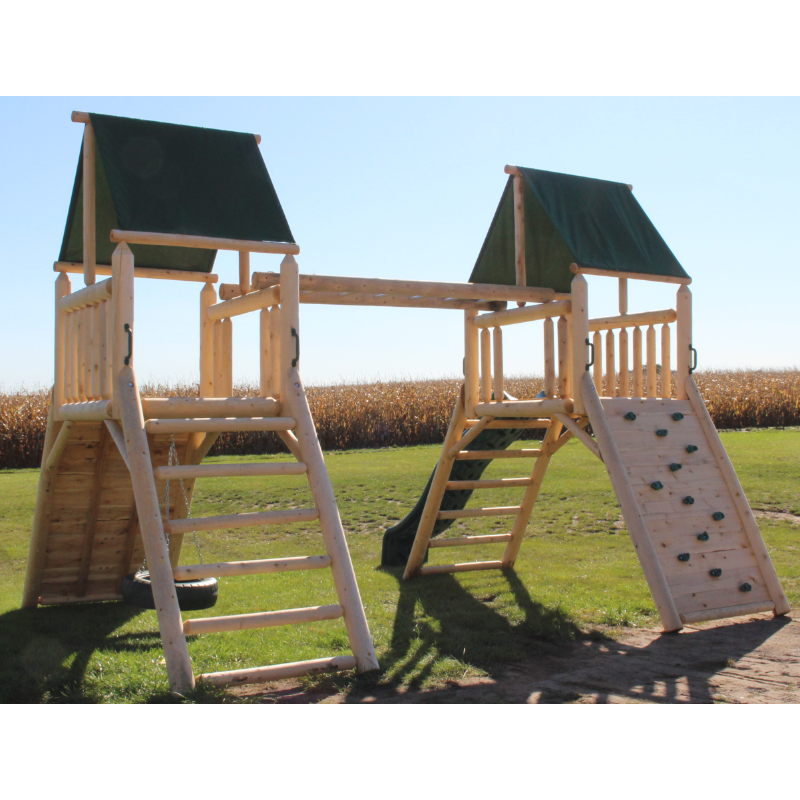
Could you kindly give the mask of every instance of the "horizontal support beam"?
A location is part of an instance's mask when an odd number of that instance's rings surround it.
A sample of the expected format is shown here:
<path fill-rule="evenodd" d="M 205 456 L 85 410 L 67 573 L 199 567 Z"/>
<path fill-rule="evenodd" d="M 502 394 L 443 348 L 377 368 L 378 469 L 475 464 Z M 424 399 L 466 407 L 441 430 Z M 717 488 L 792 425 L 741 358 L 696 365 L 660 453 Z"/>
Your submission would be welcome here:
<path fill-rule="evenodd" d="M 642 273 L 607 270 L 595 268 L 581 267 L 573 263 L 570 268 L 573 273 L 579 274 L 618 278 L 687 285 L 691 284 L 691 278 L 685 278 L 669 276 L 651 275 Z"/>
<path fill-rule="evenodd" d="M 316 275 L 300 274 L 300 292 L 306 291 L 343 292 L 377 294 L 410 297 L 428 297 L 467 300 L 482 300 L 521 301 L 539 303 L 553 301 L 556 292 L 547 288 L 509 286 L 496 284 L 440 282 Z M 276 272 L 254 272 L 253 277 L 253 284 L 259 288 L 279 284 L 280 274 Z"/>
<path fill-rule="evenodd" d="M 677 318 L 677 313 L 673 308 L 655 311 L 620 315 L 609 317 L 589 319 L 589 331 L 601 331 L 675 322 Z"/>
<path fill-rule="evenodd" d="M 300 304 L 314 304 L 411 308 L 451 309 L 458 310 L 472 309 L 480 311 L 496 311 L 504 309 L 506 305 L 506 301 L 480 301 L 431 297 L 413 297 L 394 295 L 385 295 L 358 293 L 313 292 L 300 292 L 299 299 Z"/>
<path fill-rule="evenodd" d="M 525 420 L 522 419 L 518 420 L 495 420 L 486 425 L 486 429 L 545 429 L 550 427 L 551 423 L 549 419 L 541 419 Z M 465 427 L 472 427 L 479 423 L 480 420 L 471 420 L 469 419 L 465 421 Z"/>
<path fill-rule="evenodd" d="M 491 561 L 471 562 L 455 564 L 441 565 L 430 565 L 421 567 L 418 572 L 419 575 L 448 574 L 450 573 L 493 569 L 503 569 L 503 563 L 500 559 Z"/>
<path fill-rule="evenodd" d="M 299 677 L 311 674 L 319 674 L 352 669 L 356 667 L 357 662 L 355 656 L 336 656 L 338 657 L 316 659 L 248 669 L 233 670 L 224 672 L 208 673 L 197 676 L 197 681 L 211 686 L 242 685 L 257 683 L 263 683 Z"/>
<path fill-rule="evenodd" d="M 209 249 L 274 254 L 297 255 L 300 251 L 299 246 L 291 243 L 265 242 L 189 235 L 135 231 L 115 230 L 110 231 L 110 240 L 115 243 L 120 243 L 165 246 L 175 246 L 202 249 Z"/>
<path fill-rule="evenodd" d="M 166 398 L 141 398 L 145 418 L 176 419 L 227 417 L 241 418 L 264 417 L 277 417 L 281 411 L 281 403 L 273 398 L 209 398 L 187 397 L 170 397 Z"/>
<path fill-rule="evenodd" d="M 193 635 L 208 633 L 237 631 L 280 626 L 337 619 L 343 617 L 344 611 L 342 605 L 328 605 L 322 606 L 282 610 L 267 612 L 194 619 L 188 619 L 183 622 L 184 634 Z"/>
<path fill-rule="evenodd" d="M 492 415 L 496 417 L 516 417 L 539 418 L 553 415 L 557 413 L 573 413 L 573 403 L 572 399 L 541 398 L 543 399 L 508 401 L 487 402 L 476 404 L 476 413 L 480 415 Z"/>
<path fill-rule="evenodd" d="M 541 449 L 513 449 L 509 450 L 485 450 L 463 451 L 459 453 L 455 456 L 455 460 L 490 460 L 504 458 L 526 458 L 539 457 L 541 454 Z"/>
<path fill-rule="evenodd" d="M 488 489 L 525 487 L 532 484 L 532 478 L 506 478 L 502 479 L 470 480 L 452 481 L 448 481 L 445 488 L 450 491 Z"/>
<path fill-rule="evenodd" d="M 277 305 L 280 303 L 280 288 L 276 286 L 249 293 L 241 296 L 212 305 L 208 309 L 208 317 L 212 320 L 219 320 L 236 316 Z"/>
<path fill-rule="evenodd" d="M 285 431 L 293 430 L 296 426 L 296 420 L 288 417 L 269 417 L 261 419 L 213 418 L 209 419 L 150 419 L 146 421 L 145 428 L 148 434 L 181 433 L 193 433 L 197 432 L 208 433 Z"/>
<path fill-rule="evenodd" d="M 521 506 L 511 506 L 509 507 L 489 507 L 473 509 L 468 509 L 441 511 L 437 513 L 436 520 L 450 520 L 468 518 L 486 517 L 495 516 L 514 516 L 520 513 Z"/>
<path fill-rule="evenodd" d="M 104 281 L 87 286 L 77 291 L 67 295 L 61 298 L 58 303 L 58 309 L 62 312 L 69 312 L 89 306 L 95 305 L 112 297 L 112 279 L 110 278 Z"/>
<path fill-rule="evenodd" d="M 295 476 L 304 474 L 308 471 L 305 463 L 287 462 L 285 463 L 254 463 L 232 464 L 212 464 L 168 466 L 162 466 L 154 468 L 154 475 L 157 480 L 176 479 L 184 480 L 213 477 L 253 477 L 276 476 Z"/>
<path fill-rule="evenodd" d="M 191 271 L 134 267 L 134 278 L 140 278 L 194 282 L 217 283 L 219 276 L 215 274 Z M 54 263 L 53 271 L 61 273 L 83 274 L 84 270 L 82 262 L 58 262 Z M 111 276 L 111 266 L 96 264 L 96 275 Z"/>
<path fill-rule="evenodd" d="M 431 539 L 429 546 L 433 548 L 463 546 L 486 544 L 506 542 L 511 540 L 511 534 L 493 534 L 495 535 L 474 536 L 470 536 L 450 538 Z"/>
<path fill-rule="evenodd" d="M 112 401 L 109 399 L 64 404 L 59 407 L 58 412 L 59 418 L 63 420 L 80 421 L 103 421 L 113 418 L 112 407 Z"/>
<path fill-rule="evenodd" d="M 288 524 L 313 521 L 319 519 L 319 511 L 315 509 L 286 509 L 269 511 L 224 515 L 197 518 L 164 520 L 164 529 L 167 533 L 174 534 L 189 533 L 195 531 L 229 529 L 235 529 L 273 524 Z"/>
<path fill-rule="evenodd" d="M 281 559 L 268 559 L 245 561 L 188 565 L 176 567 L 173 571 L 175 581 L 198 580 L 211 577 L 233 577 L 320 569 L 329 567 L 331 563 L 330 555 L 316 556 L 290 557 Z"/>
<path fill-rule="evenodd" d="M 525 306 L 521 308 L 514 308 L 478 316 L 473 323 L 479 328 L 491 328 L 562 316 L 571 314 L 571 300 L 562 300 L 561 301 L 545 303 L 533 306 Z"/>

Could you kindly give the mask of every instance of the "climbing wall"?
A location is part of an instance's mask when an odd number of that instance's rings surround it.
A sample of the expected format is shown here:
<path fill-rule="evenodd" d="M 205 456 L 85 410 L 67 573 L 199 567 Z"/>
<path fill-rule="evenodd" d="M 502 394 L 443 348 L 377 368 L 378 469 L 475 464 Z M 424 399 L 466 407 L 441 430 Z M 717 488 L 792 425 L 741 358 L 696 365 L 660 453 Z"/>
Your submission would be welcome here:
<path fill-rule="evenodd" d="M 144 555 L 129 472 L 114 441 L 103 423 L 76 423 L 61 458 L 51 492 L 45 551 L 38 592 L 39 604 L 121 599 L 120 588 L 125 575 L 133 571 L 142 563 Z M 149 442 L 154 466 L 167 464 L 170 436 L 149 436 Z M 176 436 L 176 449 L 182 462 L 186 454 L 188 435 Z M 171 517 L 181 512 L 182 498 L 171 492 Z M 159 498 L 164 498 L 164 481 L 156 481 Z"/>
<path fill-rule="evenodd" d="M 697 393 L 695 400 L 602 398 L 602 405 L 625 472 L 634 492 L 649 535 L 682 622 L 694 622 L 770 610 L 783 614 L 789 609 L 759 531 L 723 446 Z"/>

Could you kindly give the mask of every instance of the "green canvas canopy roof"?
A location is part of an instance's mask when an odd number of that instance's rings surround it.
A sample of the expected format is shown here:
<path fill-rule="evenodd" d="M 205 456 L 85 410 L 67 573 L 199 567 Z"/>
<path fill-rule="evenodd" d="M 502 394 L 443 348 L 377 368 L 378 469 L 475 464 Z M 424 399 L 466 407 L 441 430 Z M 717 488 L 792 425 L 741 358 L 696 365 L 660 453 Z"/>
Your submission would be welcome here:
<path fill-rule="evenodd" d="M 582 267 L 681 278 L 689 278 L 626 184 L 533 169 L 518 167 L 522 177 L 525 230 L 526 285 L 569 292 L 573 275 L 569 266 L 574 262 Z M 515 285 L 515 273 L 513 177 L 510 176 L 469 281 L 476 282 Z"/>
<path fill-rule="evenodd" d="M 108 265 L 116 245 L 108 238 L 112 229 L 263 241 L 294 243 L 294 239 L 253 134 L 242 133 L 95 114 L 89 114 L 97 142 L 96 167 L 96 262 Z M 163 246 L 131 245 L 137 267 L 143 267 L 212 272 L 216 250 Z M 63 261 L 82 262 L 83 256 L 82 148 L 59 259 Z"/>

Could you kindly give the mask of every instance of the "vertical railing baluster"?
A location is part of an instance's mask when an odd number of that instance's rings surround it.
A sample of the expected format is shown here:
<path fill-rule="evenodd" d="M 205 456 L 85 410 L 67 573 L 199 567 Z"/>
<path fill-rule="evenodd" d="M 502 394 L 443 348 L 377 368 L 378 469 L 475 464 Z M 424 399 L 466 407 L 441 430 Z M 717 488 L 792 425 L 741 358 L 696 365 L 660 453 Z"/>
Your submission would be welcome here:
<path fill-rule="evenodd" d="M 633 331 L 633 367 L 634 373 L 633 392 L 633 396 L 640 398 L 644 396 L 643 373 L 642 333 L 640 327 L 635 327 Z"/>
<path fill-rule="evenodd" d="M 670 341 L 670 329 L 669 324 L 662 324 L 661 335 L 661 397 L 668 400 L 671 396 L 671 364 Z"/>
<path fill-rule="evenodd" d="M 653 398 L 657 396 L 657 382 L 658 378 L 656 360 L 656 337 L 654 325 L 649 325 L 647 331 L 646 343 L 647 347 L 647 398 Z"/>
<path fill-rule="evenodd" d="M 613 329 L 607 331 L 606 336 L 606 396 L 613 397 L 616 395 L 616 377 L 615 354 L 615 335 Z"/>
<path fill-rule="evenodd" d="M 490 402 L 492 395 L 491 354 L 491 335 L 488 328 L 482 328 L 480 334 L 480 392 L 481 402 Z"/>
<path fill-rule="evenodd" d="M 475 319 L 478 314 L 477 310 L 469 309 L 464 311 L 464 330 L 465 352 L 464 364 L 465 380 L 465 410 L 468 417 L 472 418 L 475 414 L 475 407 L 479 400 L 480 383 L 479 366 L 479 331 L 475 324 Z"/>
<path fill-rule="evenodd" d="M 55 342 L 54 365 L 54 380 L 53 403 L 57 414 L 58 409 L 66 402 L 67 368 L 66 353 L 67 331 L 67 314 L 58 307 L 61 299 L 71 293 L 71 281 L 66 273 L 60 273 L 55 283 Z"/>
<path fill-rule="evenodd" d="M 498 326 L 493 329 L 493 340 L 494 384 L 494 397 L 495 401 L 502 401 L 504 396 L 503 354 L 502 335 L 502 328 Z"/>
<path fill-rule="evenodd" d="M 214 338 L 215 322 L 208 317 L 208 310 L 217 300 L 217 294 L 213 284 L 205 283 L 200 294 L 200 374 L 199 393 L 200 397 L 215 397 L 215 342 Z"/>
<path fill-rule="evenodd" d="M 627 329 L 623 328 L 619 330 L 619 396 L 628 398 L 630 390 L 629 356 L 628 345 L 628 334 Z"/>
<path fill-rule="evenodd" d="M 98 390 L 99 398 L 104 399 L 110 398 L 111 394 L 109 390 L 108 351 L 108 342 L 107 317 L 109 301 L 105 300 L 100 303 L 98 307 L 98 331 L 97 335 L 98 369 Z"/>
<path fill-rule="evenodd" d="M 214 397 L 223 397 L 224 375 L 222 345 L 222 320 L 215 320 L 213 324 L 213 354 L 214 376 Z"/>
<path fill-rule="evenodd" d="M 558 346 L 558 371 L 559 375 L 558 388 L 558 396 L 563 399 L 570 396 L 571 365 L 569 360 L 570 352 L 568 329 L 568 319 L 564 316 L 560 316 L 557 324 Z"/>
<path fill-rule="evenodd" d="M 271 385 L 272 397 L 278 400 L 281 400 L 280 359 L 280 338 L 281 308 L 279 305 L 271 306 L 269 319 L 270 333 Z"/>
<path fill-rule="evenodd" d="M 595 331 L 592 338 L 594 351 L 593 378 L 598 395 L 604 396 L 603 385 L 603 360 L 602 337 L 600 331 Z"/>
<path fill-rule="evenodd" d="M 544 388 L 545 394 L 548 398 L 552 398 L 556 396 L 555 357 L 555 350 L 554 327 L 552 318 L 546 318 L 544 321 L 544 365 L 545 373 Z"/>

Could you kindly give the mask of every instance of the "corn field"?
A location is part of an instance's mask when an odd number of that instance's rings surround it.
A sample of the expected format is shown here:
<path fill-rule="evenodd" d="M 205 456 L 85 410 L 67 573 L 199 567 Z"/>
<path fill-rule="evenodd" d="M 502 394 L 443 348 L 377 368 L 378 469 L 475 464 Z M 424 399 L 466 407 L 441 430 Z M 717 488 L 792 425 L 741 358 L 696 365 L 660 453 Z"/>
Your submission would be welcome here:
<path fill-rule="evenodd" d="M 309 402 L 324 451 L 442 443 L 461 381 L 454 379 L 406 381 L 307 387 Z M 707 371 L 694 373 L 717 429 L 800 426 L 800 369 L 754 371 Z M 0 392 L 0 469 L 39 467 L 47 419 L 49 389 L 29 391 L 25 389 L 7 393 Z M 232 433 L 220 435 L 210 455 L 236 455 L 286 452 L 280 440 L 273 433 Z M 505 389 L 513 396 L 532 398 L 544 387 L 541 377 L 516 378 L 508 377 Z M 142 385 L 144 396 L 178 396 L 197 395 L 197 386 L 192 384 L 161 385 Z M 234 394 L 245 397 L 257 394 L 257 386 L 245 384 L 236 387 Z M 529 431 L 530 436 L 542 435 L 540 431 Z"/>

